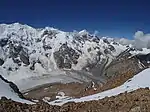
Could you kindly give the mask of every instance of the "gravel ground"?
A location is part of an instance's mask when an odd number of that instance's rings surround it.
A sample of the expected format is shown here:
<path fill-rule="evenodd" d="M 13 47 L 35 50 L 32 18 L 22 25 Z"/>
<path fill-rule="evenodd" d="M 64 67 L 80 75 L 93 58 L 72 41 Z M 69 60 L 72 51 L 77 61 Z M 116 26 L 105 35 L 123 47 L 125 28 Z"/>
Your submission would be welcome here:
<path fill-rule="evenodd" d="M 5 98 L 2 98 L 0 101 L 0 112 L 150 112 L 150 90 L 147 88 L 143 89 L 139 89 L 135 91 L 128 93 L 124 93 L 120 94 L 117 96 L 109 97 L 109 98 L 107 97 L 103 99 L 95 101 L 84 102 L 80 103 L 68 103 L 61 106 L 62 107 L 56 106 L 52 106 L 40 101 L 39 103 L 32 105 L 23 104 L 12 101 Z"/>

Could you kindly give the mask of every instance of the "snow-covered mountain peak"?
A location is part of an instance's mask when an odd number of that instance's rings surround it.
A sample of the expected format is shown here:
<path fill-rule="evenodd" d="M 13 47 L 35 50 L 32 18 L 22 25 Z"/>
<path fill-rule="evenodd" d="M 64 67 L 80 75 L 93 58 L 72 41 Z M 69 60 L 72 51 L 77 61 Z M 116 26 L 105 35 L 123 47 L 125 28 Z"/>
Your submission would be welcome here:
<path fill-rule="evenodd" d="M 23 52 L 27 53 L 25 54 L 27 59 L 25 64 L 30 64 L 34 62 L 28 62 L 31 61 L 30 56 L 32 53 L 32 57 L 35 53 L 36 57 L 42 56 L 40 55 L 45 56 L 46 59 L 52 61 L 53 65 L 59 64 L 58 63 L 56 57 L 57 57 L 59 56 L 54 56 L 58 53 L 55 52 L 59 52 L 59 55 L 62 55 L 63 53 L 60 54 L 61 47 L 64 53 L 65 52 L 64 56 L 59 57 L 60 58 L 62 57 L 64 62 L 66 60 L 68 60 L 70 64 L 74 66 L 76 65 L 71 61 L 72 59 L 69 61 L 68 59 L 72 57 L 73 54 L 69 54 L 70 51 L 65 51 L 68 50 L 72 50 L 77 56 L 78 54 L 78 58 L 75 63 L 77 63 L 78 59 L 82 57 L 83 55 L 83 60 L 90 58 L 90 60 L 94 60 L 90 57 L 96 56 L 94 57 L 97 57 L 97 53 L 100 52 L 104 55 L 107 54 L 113 55 L 113 52 L 118 50 L 115 50 L 115 46 L 111 43 L 108 42 L 107 39 L 101 41 L 101 39 L 97 37 L 95 38 L 91 35 L 85 30 L 80 31 L 75 33 L 71 32 L 65 32 L 49 27 L 42 29 L 41 30 L 33 28 L 27 25 L 23 25 L 18 23 L 14 23 L 9 25 L 3 24 L 0 25 L 0 33 L 1 49 L 3 49 L 3 51 L 8 51 L 4 53 L 6 57 L 10 57 L 14 59 L 14 57 L 10 56 L 10 52 L 14 52 L 17 54 L 15 58 Z M 123 49 L 125 48 L 123 47 L 119 47 Z M 82 70 L 83 66 L 80 66 L 81 68 Z M 59 68 L 55 66 L 54 68 Z M 111 50 L 110 48 L 111 45 Z M 68 67 L 71 68 L 73 67 Z"/>
<path fill-rule="evenodd" d="M 90 33 L 86 30 L 83 30 L 79 32 L 80 33 L 78 34 L 83 36 L 84 35 L 88 35 Z"/>
<path fill-rule="evenodd" d="M 51 74 L 51 72 L 61 70 L 82 70 L 87 71 L 92 73 L 92 69 L 98 66 L 107 66 L 113 60 L 122 52 L 129 48 L 120 44 L 112 38 L 105 38 L 107 37 L 100 38 L 96 36 L 91 34 L 85 30 L 78 32 L 65 32 L 54 28 L 48 27 L 40 29 L 33 28 L 27 25 L 23 25 L 18 23 L 8 25 L 6 24 L 1 24 L 0 27 L 0 70 L 6 78 L 15 80 L 14 75 L 19 77 L 19 75 L 23 78 L 30 78 L 34 76 L 41 76 L 44 74 Z M 100 71 L 96 74 L 100 74 L 101 69 L 97 68 Z M 24 76 L 22 77 L 22 73 Z M 20 79 L 18 78 L 18 80 L 22 80 Z"/>

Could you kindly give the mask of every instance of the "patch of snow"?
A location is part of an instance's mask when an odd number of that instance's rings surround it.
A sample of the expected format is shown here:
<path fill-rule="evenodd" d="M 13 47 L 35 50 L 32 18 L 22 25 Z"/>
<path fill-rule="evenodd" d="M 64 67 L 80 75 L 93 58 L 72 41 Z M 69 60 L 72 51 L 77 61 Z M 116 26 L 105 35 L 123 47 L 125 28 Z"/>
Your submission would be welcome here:
<path fill-rule="evenodd" d="M 48 90 L 50 88 L 44 88 L 44 90 Z"/>
<path fill-rule="evenodd" d="M 28 93 L 23 94 L 26 95 L 28 95 Z"/>
<path fill-rule="evenodd" d="M 42 100 L 46 102 L 51 100 L 51 98 L 49 97 L 44 97 Z"/>
<path fill-rule="evenodd" d="M 63 92 L 58 92 L 58 95 L 60 95 L 55 97 L 58 99 L 63 99 L 69 96 L 65 96 L 65 93 Z"/>
<path fill-rule="evenodd" d="M 36 100 L 32 99 L 32 101 L 38 103 L 39 101 L 40 100 Z"/>

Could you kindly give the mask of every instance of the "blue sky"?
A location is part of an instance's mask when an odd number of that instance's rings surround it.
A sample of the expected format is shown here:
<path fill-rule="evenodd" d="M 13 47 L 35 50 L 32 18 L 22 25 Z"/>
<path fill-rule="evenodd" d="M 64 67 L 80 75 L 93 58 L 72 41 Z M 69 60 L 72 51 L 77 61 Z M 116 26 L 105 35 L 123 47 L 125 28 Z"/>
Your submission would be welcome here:
<path fill-rule="evenodd" d="M 142 30 L 146 33 L 150 32 L 150 0 L 0 0 L 0 23 L 7 23 L 18 22 L 31 25 L 32 26 L 36 27 L 40 27 L 51 26 L 65 31 L 69 31 L 86 29 L 91 32 L 94 32 L 95 30 L 99 31 L 99 35 L 106 36 L 119 37 L 123 37 L 132 38 L 134 34 L 137 30 Z"/>

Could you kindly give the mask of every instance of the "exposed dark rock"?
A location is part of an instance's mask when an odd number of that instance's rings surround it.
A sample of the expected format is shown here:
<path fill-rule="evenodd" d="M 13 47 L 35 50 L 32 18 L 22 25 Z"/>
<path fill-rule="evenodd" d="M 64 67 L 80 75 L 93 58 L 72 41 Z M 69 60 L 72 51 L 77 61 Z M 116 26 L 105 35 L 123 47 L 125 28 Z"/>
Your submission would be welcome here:
<path fill-rule="evenodd" d="M 90 52 L 91 50 L 91 48 L 88 48 L 87 51 Z"/>
<path fill-rule="evenodd" d="M 97 51 L 98 56 L 102 55 L 103 54 L 99 51 Z"/>
<path fill-rule="evenodd" d="M 33 66 L 30 66 L 30 70 L 35 70 L 35 62 L 31 65 Z"/>
<path fill-rule="evenodd" d="M 11 42 L 10 41 L 9 48 L 9 53 L 10 57 L 15 58 L 17 58 L 20 52 L 23 48 L 21 45 L 17 46 L 16 46 Z"/>
<path fill-rule="evenodd" d="M 20 45 L 18 46 L 14 46 L 14 51 L 18 53 L 24 48 Z"/>
<path fill-rule="evenodd" d="M 96 37 L 91 40 L 94 42 L 99 43 L 100 39 L 97 37 Z"/>
<path fill-rule="evenodd" d="M 0 46 L 3 47 L 7 45 L 9 39 L 8 38 L 4 38 L 0 40 Z"/>
<path fill-rule="evenodd" d="M 105 68 L 103 75 L 104 75 L 110 78 L 110 77 L 114 77 L 121 74 L 128 73 L 126 72 L 131 71 L 135 74 L 142 70 L 143 69 L 145 68 L 140 68 L 139 64 L 137 59 L 133 57 L 133 58 L 126 58 L 124 55 L 124 58 L 117 58 L 117 59 L 112 61 L 107 68 Z M 128 57 L 128 53 L 127 52 L 127 57 Z"/>
<path fill-rule="evenodd" d="M 13 62 L 17 64 L 18 64 L 19 67 L 21 64 L 21 60 L 16 58 L 12 58 Z"/>
<path fill-rule="evenodd" d="M 137 59 L 138 59 L 146 66 L 150 65 L 150 61 L 149 63 L 150 59 L 150 53 L 145 55 L 143 54 L 139 54 L 135 56 Z"/>
<path fill-rule="evenodd" d="M 13 71 L 11 67 L 10 68 L 9 66 L 8 71 Z"/>
<path fill-rule="evenodd" d="M 71 69 L 72 66 L 71 63 L 64 63 L 64 68 Z"/>
<path fill-rule="evenodd" d="M 79 54 L 73 49 L 67 46 L 67 43 L 63 44 L 60 48 L 58 52 L 57 50 L 54 54 L 54 57 L 56 61 L 58 67 L 61 68 L 66 68 L 70 69 L 72 67 L 72 63 L 77 64 L 77 59 L 79 58 Z"/>
<path fill-rule="evenodd" d="M 4 64 L 4 60 L 0 59 L 0 66 L 2 66 Z"/>
<path fill-rule="evenodd" d="M 59 52 L 55 52 L 54 55 L 54 57 L 56 61 L 57 65 L 59 68 L 63 68 L 63 65 L 64 61 L 63 57 L 59 55 Z"/>
<path fill-rule="evenodd" d="M 52 47 L 48 45 L 43 45 L 44 50 L 48 50 L 53 48 Z"/>
<path fill-rule="evenodd" d="M 48 35 L 49 34 L 48 30 L 45 30 L 43 33 L 43 35 Z"/>
<path fill-rule="evenodd" d="M 113 51 L 115 50 L 114 46 L 110 45 L 109 44 L 109 48 L 112 52 Z"/>
<path fill-rule="evenodd" d="M 29 59 L 29 57 L 27 53 L 26 52 L 22 50 L 20 53 L 20 59 L 24 64 L 29 65 L 30 64 Z"/>
<path fill-rule="evenodd" d="M 3 96 L 2 95 L 1 100 L 6 101 L 7 99 L 7 98 Z"/>
<path fill-rule="evenodd" d="M 39 41 L 40 43 L 42 39 L 41 38 L 37 38 L 35 41 L 38 43 Z"/>
<path fill-rule="evenodd" d="M 48 57 L 49 57 L 49 53 L 46 53 L 45 56 Z"/>
<path fill-rule="evenodd" d="M 20 92 L 18 88 L 13 82 L 9 82 L 10 87 L 15 91 L 13 92 L 16 92 L 20 98 L 24 98 L 24 97 L 21 92 Z"/>
<path fill-rule="evenodd" d="M 114 45 L 119 45 L 117 42 L 113 42 Z"/>
<path fill-rule="evenodd" d="M 103 43 L 104 42 L 108 44 L 110 44 L 108 40 L 107 39 L 103 39 Z"/>
<path fill-rule="evenodd" d="M 104 52 L 105 54 L 109 54 L 109 50 L 107 49 L 105 49 Z"/>
<path fill-rule="evenodd" d="M 77 60 L 73 60 L 73 64 L 77 64 L 79 62 Z"/>
<path fill-rule="evenodd" d="M 15 70 L 18 70 L 18 67 L 15 67 Z"/>

